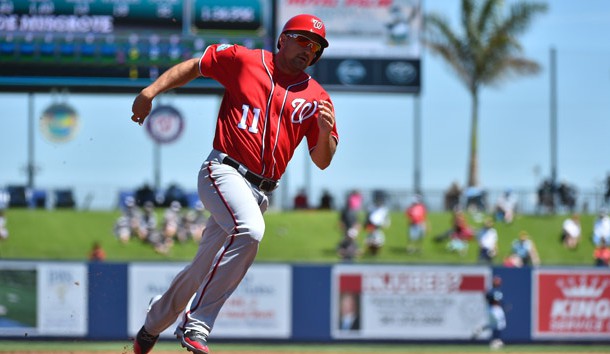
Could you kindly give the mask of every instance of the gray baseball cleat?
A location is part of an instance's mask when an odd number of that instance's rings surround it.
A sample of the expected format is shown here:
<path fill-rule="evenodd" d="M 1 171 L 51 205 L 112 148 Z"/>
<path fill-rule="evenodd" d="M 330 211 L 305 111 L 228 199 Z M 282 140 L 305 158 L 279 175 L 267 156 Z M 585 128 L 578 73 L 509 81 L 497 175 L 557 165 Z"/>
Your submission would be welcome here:
<path fill-rule="evenodd" d="M 209 354 L 209 350 L 207 344 L 207 336 L 203 333 L 192 330 L 186 330 L 183 334 L 181 338 L 178 336 L 180 338 L 182 347 L 195 354 Z"/>

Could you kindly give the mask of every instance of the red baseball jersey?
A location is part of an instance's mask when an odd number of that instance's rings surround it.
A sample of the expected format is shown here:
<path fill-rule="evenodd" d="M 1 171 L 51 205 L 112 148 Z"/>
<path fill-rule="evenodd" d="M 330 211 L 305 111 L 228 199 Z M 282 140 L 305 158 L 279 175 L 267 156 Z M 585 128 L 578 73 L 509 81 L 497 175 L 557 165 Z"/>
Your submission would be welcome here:
<path fill-rule="evenodd" d="M 283 174 L 299 143 L 306 137 L 310 151 L 316 147 L 319 130 L 317 123 L 320 100 L 331 101 L 327 92 L 310 76 L 305 73 L 295 76 L 289 76 L 275 69 L 273 59 L 274 53 L 259 49 L 249 49 L 238 45 L 214 44 L 207 48 L 200 59 L 199 68 L 202 75 L 214 79 L 224 86 L 225 91 L 219 112 L 213 145 L 214 149 L 224 152 L 244 165 L 253 172 L 278 181 Z M 331 134 L 338 144 L 336 123 Z"/>

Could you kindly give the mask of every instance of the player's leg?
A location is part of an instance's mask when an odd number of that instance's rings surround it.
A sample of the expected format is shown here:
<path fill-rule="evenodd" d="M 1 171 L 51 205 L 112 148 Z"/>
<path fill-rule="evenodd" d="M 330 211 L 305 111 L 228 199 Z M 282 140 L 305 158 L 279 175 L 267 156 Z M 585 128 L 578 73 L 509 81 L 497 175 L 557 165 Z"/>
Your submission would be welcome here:
<path fill-rule="evenodd" d="M 211 268 L 214 256 L 223 245 L 224 233 L 212 216 L 209 220 L 199 245 L 198 251 L 189 265 L 176 275 L 169 287 L 160 299 L 153 304 L 147 314 L 145 327 L 149 333 L 157 334 L 162 332 L 174 323 L 178 317 L 184 310 L 191 297 L 195 293 L 206 276 L 207 272 L 202 270 Z"/>
<path fill-rule="evenodd" d="M 172 325 L 184 310 L 187 304 L 203 280 L 207 273 L 201 269 L 210 269 L 213 259 L 207 253 L 220 249 L 222 246 L 224 236 L 218 237 L 214 233 L 223 233 L 222 229 L 218 226 L 213 218 L 210 218 L 204 231 L 205 235 L 201 239 L 197 253 L 192 262 L 177 274 L 163 296 L 154 299 L 149 306 L 144 326 L 140 330 L 136 336 L 133 348 L 135 354 L 145 354 L 151 351 L 159 337 L 159 334 Z"/>
<path fill-rule="evenodd" d="M 202 200 L 214 218 L 219 227 L 210 232 L 206 230 L 204 238 L 210 236 L 223 239 L 224 243 L 216 253 L 206 255 L 213 261 L 195 296 L 185 311 L 183 319 L 176 333 L 183 336 L 182 343 L 188 350 L 201 354 L 207 352 L 207 337 L 224 302 L 236 288 L 253 262 L 258 250 L 259 243 L 263 236 L 265 226 L 263 216 L 268 201 L 266 196 L 258 190 L 252 188 L 236 170 L 229 166 L 212 162 L 207 168 L 207 173 L 201 175 L 199 192 Z"/>
<path fill-rule="evenodd" d="M 211 216 L 205 230 L 196 255 L 190 264 L 186 267 L 176 276 L 163 296 L 150 307 L 144 325 L 138 333 L 134 342 L 134 353 L 139 354 L 146 354 L 152 349 L 158 338 L 159 334 L 174 323 L 200 285 L 208 274 L 216 257 L 220 252 L 227 239 L 228 233 L 216 221 L 219 214 L 221 219 L 226 218 L 226 208 L 218 207 L 224 203 L 221 196 L 211 181 L 210 171 L 206 167 L 210 164 L 206 161 L 199 175 L 199 193 L 202 200 L 211 212 Z M 247 186 L 240 174 L 235 176 L 236 171 L 224 165 L 239 184 Z M 255 209 L 260 213 L 257 204 Z M 248 189 L 250 195 L 253 193 Z"/>

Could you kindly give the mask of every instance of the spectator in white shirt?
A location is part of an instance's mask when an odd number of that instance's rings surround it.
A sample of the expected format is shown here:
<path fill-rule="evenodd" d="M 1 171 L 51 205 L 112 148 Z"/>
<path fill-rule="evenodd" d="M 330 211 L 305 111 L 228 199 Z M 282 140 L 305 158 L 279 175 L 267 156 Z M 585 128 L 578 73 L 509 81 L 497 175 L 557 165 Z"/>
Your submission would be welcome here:
<path fill-rule="evenodd" d="M 508 224 L 512 223 L 517 203 L 517 199 L 512 190 L 508 189 L 499 197 L 496 203 L 495 208 L 495 213 L 496 221 L 502 221 Z"/>
<path fill-rule="evenodd" d="M 492 264 L 494 258 L 498 252 L 498 235 L 493 222 L 492 218 L 487 218 L 482 229 L 479 232 L 477 236 L 479 247 L 479 254 L 478 258 L 479 262 L 488 264 Z"/>
<path fill-rule="evenodd" d="M 568 218 L 563 222 L 561 237 L 562 242 L 564 246 L 569 249 L 575 249 L 578 245 L 580 241 L 581 237 L 581 231 L 580 218 L 578 214 L 574 213 Z"/>
<path fill-rule="evenodd" d="M 593 233 L 593 242 L 595 246 L 599 246 L 603 238 L 606 244 L 610 244 L 610 218 L 605 210 L 602 210 L 599 214 L 594 224 Z"/>

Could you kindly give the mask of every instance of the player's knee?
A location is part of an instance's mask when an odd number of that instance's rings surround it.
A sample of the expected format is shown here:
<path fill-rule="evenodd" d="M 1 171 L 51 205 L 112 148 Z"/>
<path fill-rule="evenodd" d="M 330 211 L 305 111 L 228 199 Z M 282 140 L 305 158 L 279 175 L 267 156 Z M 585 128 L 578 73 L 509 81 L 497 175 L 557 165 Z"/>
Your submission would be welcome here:
<path fill-rule="evenodd" d="M 240 234 L 246 235 L 259 243 L 262 239 L 265 231 L 265 227 L 264 223 L 251 223 L 249 224 L 245 224 L 241 226 L 240 227 Z"/>

